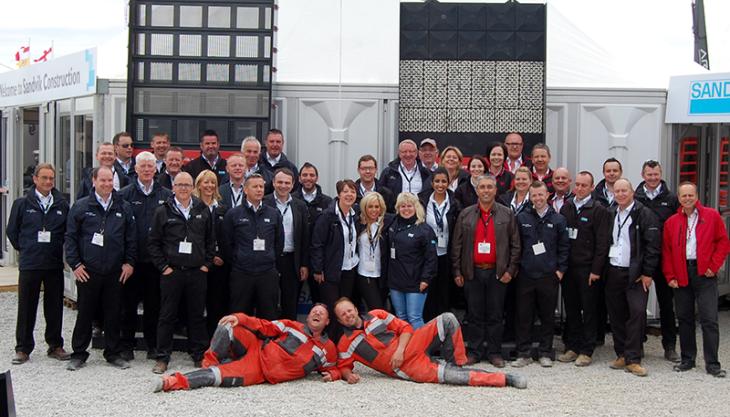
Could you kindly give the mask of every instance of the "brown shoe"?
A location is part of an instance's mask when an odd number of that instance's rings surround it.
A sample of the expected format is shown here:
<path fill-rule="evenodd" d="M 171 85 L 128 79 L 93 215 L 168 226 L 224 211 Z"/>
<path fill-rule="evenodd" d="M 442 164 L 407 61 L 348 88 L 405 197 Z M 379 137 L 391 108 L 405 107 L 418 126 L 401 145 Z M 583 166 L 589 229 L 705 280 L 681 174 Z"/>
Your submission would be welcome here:
<path fill-rule="evenodd" d="M 578 358 L 578 354 L 574 351 L 570 350 L 567 350 L 562 354 L 557 357 L 558 361 L 561 362 L 566 363 L 573 362 Z"/>
<path fill-rule="evenodd" d="M 158 374 L 163 374 L 167 371 L 168 367 L 167 363 L 163 361 L 157 361 L 155 365 L 152 370 L 153 373 Z"/>
<path fill-rule="evenodd" d="M 638 363 L 631 363 L 633 364 L 626 365 L 625 371 L 633 374 L 637 376 L 643 377 L 648 375 L 648 371 Z"/>
<path fill-rule="evenodd" d="M 65 348 L 59 346 L 49 351 L 47 354 L 48 357 L 61 361 L 66 361 L 70 359 L 71 355 L 67 352 L 63 349 Z"/>
<path fill-rule="evenodd" d="M 612 369 L 622 369 L 626 368 L 626 365 L 624 357 L 619 357 L 608 365 Z"/>
<path fill-rule="evenodd" d="M 467 359 L 464 365 L 465 366 L 470 366 L 475 364 L 479 362 L 479 358 L 478 360 L 477 357 L 472 355 L 467 355 Z"/>
<path fill-rule="evenodd" d="M 15 353 L 15 355 L 11 361 L 12 364 L 17 365 L 23 364 L 29 360 L 29 355 L 23 352 L 20 351 Z"/>
<path fill-rule="evenodd" d="M 494 367 L 499 368 L 503 368 L 505 367 L 505 363 L 504 359 L 500 356 L 492 356 L 489 360 L 489 361 Z"/>
<path fill-rule="evenodd" d="M 574 365 L 578 367 L 582 367 L 589 366 L 592 362 L 592 358 L 589 356 L 584 354 L 580 354 L 577 358 L 574 363 Z"/>

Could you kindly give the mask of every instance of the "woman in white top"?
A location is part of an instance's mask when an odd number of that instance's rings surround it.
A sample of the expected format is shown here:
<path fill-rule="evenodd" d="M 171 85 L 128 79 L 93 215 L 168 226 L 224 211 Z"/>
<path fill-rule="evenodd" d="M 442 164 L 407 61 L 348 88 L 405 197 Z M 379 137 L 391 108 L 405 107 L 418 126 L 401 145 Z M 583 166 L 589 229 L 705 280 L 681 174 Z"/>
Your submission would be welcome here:
<path fill-rule="evenodd" d="M 498 202 L 512 209 L 515 214 L 515 216 L 527 208 L 531 206 L 529 195 L 529 187 L 532 182 L 532 174 L 527 167 L 521 166 L 516 171 L 514 175 L 514 185 L 513 190 L 498 197 Z"/>
<path fill-rule="evenodd" d="M 469 174 L 461 168 L 463 156 L 462 152 L 456 146 L 447 146 L 442 152 L 440 156 L 440 166 L 447 170 L 449 178 L 449 182 L 448 189 L 454 192 L 458 186 L 469 180 Z"/>
<path fill-rule="evenodd" d="M 387 260 L 386 246 L 383 242 L 383 231 L 386 225 L 394 219 L 394 215 L 386 213 L 386 204 L 381 194 L 377 192 L 372 192 L 365 195 L 360 202 L 360 222 L 358 226 L 358 253 L 359 261 L 357 270 L 358 274 L 355 283 L 355 290 L 366 303 L 368 310 L 384 308 L 383 297 L 383 291 L 387 289 L 385 271 L 383 262 Z"/>

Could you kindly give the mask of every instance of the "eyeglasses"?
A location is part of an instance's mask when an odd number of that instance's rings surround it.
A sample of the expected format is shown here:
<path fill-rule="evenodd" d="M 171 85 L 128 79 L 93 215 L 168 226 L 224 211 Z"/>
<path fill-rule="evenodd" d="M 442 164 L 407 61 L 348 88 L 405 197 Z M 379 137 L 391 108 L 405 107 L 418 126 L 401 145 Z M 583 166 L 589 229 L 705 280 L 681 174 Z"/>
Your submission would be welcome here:
<path fill-rule="evenodd" d="M 181 184 L 174 184 L 174 187 L 181 188 L 191 188 L 194 186 L 191 184 L 183 183 Z"/>

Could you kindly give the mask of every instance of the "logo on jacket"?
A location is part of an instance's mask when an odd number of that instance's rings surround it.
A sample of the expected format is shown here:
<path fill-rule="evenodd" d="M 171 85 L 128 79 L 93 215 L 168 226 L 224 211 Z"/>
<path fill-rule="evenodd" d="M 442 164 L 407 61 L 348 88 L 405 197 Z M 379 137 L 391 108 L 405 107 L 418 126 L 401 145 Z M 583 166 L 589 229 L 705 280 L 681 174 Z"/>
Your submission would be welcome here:
<path fill-rule="evenodd" d="M 122 213 L 117 212 L 116 214 L 115 212 L 116 217 L 120 218 L 122 217 Z"/>

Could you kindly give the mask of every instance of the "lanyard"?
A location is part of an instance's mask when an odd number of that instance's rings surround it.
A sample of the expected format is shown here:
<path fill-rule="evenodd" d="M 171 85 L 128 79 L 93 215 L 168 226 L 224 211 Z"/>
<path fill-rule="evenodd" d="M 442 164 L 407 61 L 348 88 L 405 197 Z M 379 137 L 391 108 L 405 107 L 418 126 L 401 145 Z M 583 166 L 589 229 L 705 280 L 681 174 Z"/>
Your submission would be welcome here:
<path fill-rule="evenodd" d="M 50 210 L 52 203 L 50 200 L 47 205 L 42 204 L 42 203 L 39 198 L 39 206 L 41 207 L 42 217 L 42 231 L 46 231 L 46 218 L 47 214 Z"/>
<path fill-rule="evenodd" d="M 373 183 L 373 187 L 372 190 L 367 190 L 361 183 L 360 185 L 361 195 L 364 196 L 371 192 L 375 192 L 376 191 L 375 187 L 375 183 Z"/>
<path fill-rule="evenodd" d="M 443 220 L 449 205 L 447 200 L 447 202 L 444 206 L 441 212 L 439 212 L 438 208 L 435 202 L 432 202 L 433 209 L 434 215 L 435 220 L 441 234 L 443 234 L 444 230 L 444 222 Z"/>
<path fill-rule="evenodd" d="M 399 167 L 399 169 L 404 177 L 408 183 L 408 191 L 411 192 L 411 183 L 413 179 L 417 173 L 417 167 L 413 175 L 410 176 L 412 177 L 408 177 L 408 176 L 405 172 L 403 165 L 401 164 Z"/>
<path fill-rule="evenodd" d="M 622 229 L 630 217 L 630 213 L 628 213 L 623 221 L 624 222 L 621 222 L 620 217 L 620 213 L 617 211 L 616 217 L 619 223 L 618 232 L 616 236 L 616 242 L 617 244 L 620 239 Z"/>
<path fill-rule="evenodd" d="M 487 216 L 485 220 L 483 216 L 480 212 L 480 219 L 482 222 L 484 226 L 484 240 L 485 242 L 488 238 L 488 232 L 487 234 L 489 223 L 490 221 L 492 216 L 491 211 Z"/>
<path fill-rule="evenodd" d="M 105 226 L 107 218 L 111 210 L 113 202 L 113 200 L 110 200 L 109 205 L 105 211 L 103 217 L 102 216 L 102 221 L 99 233 L 103 235 L 103 234 L 105 230 Z M 102 208 L 103 210 L 103 205 Z"/>
<path fill-rule="evenodd" d="M 290 206 L 290 202 L 287 202 L 285 209 L 282 212 L 281 210 L 278 206 L 278 203 L 277 205 L 277 209 L 278 207 L 281 214 L 283 219 L 285 217 L 288 211 Z"/>
<path fill-rule="evenodd" d="M 355 233 L 353 233 L 352 228 L 354 222 L 352 218 L 349 213 L 346 217 L 338 204 L 338 210 L 340 214 L 342 221 L 346 223 L 347 224 L 348 236 L 348 240 L 350 244 L 353 249 L 353 254 L 354 252 L 354 248 L 355 246 L 354 242 L 355 238 Z"/>
<path fill-rule="evenodd" d="M 239 190 L 237 197 L 234 190 L 232 186 L 231 188 L 232 190 L 231 197 L 233 205 L 234 208 L 240 205 L 242 198 L 243 194 L 242 186 Z"/>
<path fill-rule="evenodd" d="M 378 230 L 380 226 L 377 222 L 368 227 L 367 234 L 369 242 L 371 258 L 374 258 L 375 251 L 379 243 L 378 239 L 376 239 Z M 373 232 L 373 225 L 375 226 L 375 230 Z"/>
<path fill-rule="evenodd" d="M 689 225 L 688 224 L 687 233 L 687 241 L 688 241 L 692 238 L 692 234 L 696 229 L 697 224 L 699 215 L 697 215 L 699 214 L 695 215 L 694 221 Z"/>

